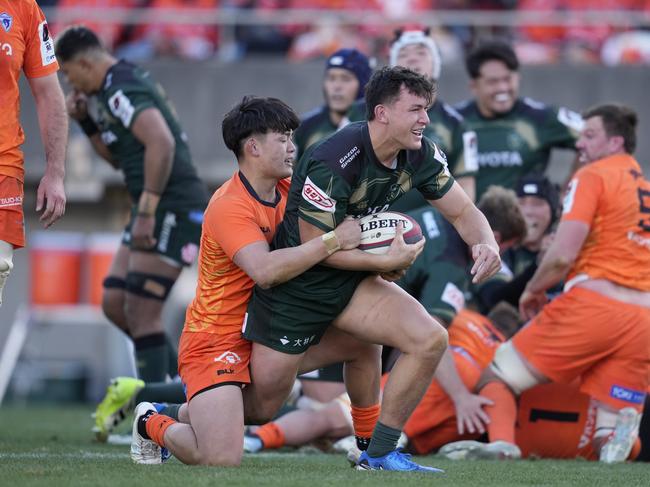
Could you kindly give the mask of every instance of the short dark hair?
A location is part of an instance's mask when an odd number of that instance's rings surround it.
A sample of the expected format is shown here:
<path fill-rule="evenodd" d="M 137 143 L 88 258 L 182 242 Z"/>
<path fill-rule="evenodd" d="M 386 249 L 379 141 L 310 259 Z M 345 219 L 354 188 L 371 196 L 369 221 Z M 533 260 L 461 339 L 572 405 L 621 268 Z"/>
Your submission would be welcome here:
<path fill-rule="evenodd" d="M 242 153 L 242 142 L 253 134 L 265 134 L 269 132 L 282 133 L 295 130 L 300 122 L 299 118 L 292 108 L 277 98 L 268 98 L 252 96 L 247 96 L 225 115 L 222 124 L 222 133 L 225 144 L 239 158 Z"/>
<path fill-rule="evenodd" d="M 105 50 L 101 42 L 95 33 L 88 28 L 82 25 L 75 25 L 66 29 L 57 37 L 55 49 L 56 56 L 60 62 L 64 63 L 70 61 L 78 54 L 93 50 Z"/>
<path fill-rule="evenodd" d="M 485 216 L 492 230 L 499 232 L 502 241 L 508 241 L 514 239 L 519 242 L 525 238 L 526 234 L 526 224 L 520 209 L 515 191 L 499 186 L 491 185 L 481 197 L 476 206 Z"/>
<path fill-rule="evenodd" d="M 503 62 L 511 71 L 517 71 L 519 67 L 519 61 L 514 50 L 511 45 L 506 42 L 499 40 L 491 40 L 482 43 L 470 51 L 466 57 L 465 62 L 467 72 L 471 79 L 477 79 L 480 75 L 480 69 L 484 63 L 495 60 Z"/>
<path fill-rule="evenodd" d="M 389 104 L 396 100 L 400 93 L 400 89 L 404 86 L 408 92 L 415 95 L 426 99 L 429 106 L 433 103 L 436 91 L 436 86 L 435 82 L 407 68 L 399 66 L 393 67 L 385 67 L 375 72 L 368 83 L 365 91 L 367 116 L 369 121 L 374 119 L 374 111 L 376 106 L 382 104 Z"/>
<path fill-rule="evenodd" d="M 587 109 L 582 115 L 584 120 L 597 116 L 601 117 L 604 129 L 608 137 L 619 136 L 623 137 L 625 151 L 629 154 L 634 154 L 636 147 L 636 130 L 638 119 L 636 112 L 627 106 L 616 104 L 603 104 Z"/>

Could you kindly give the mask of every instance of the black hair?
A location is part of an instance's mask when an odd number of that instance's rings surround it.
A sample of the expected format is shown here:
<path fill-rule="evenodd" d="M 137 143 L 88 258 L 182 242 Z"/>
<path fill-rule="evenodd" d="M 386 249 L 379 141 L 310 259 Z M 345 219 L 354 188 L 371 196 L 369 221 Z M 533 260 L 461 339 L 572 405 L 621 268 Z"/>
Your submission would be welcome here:
<path fill-rule="evenodd" d="M 601 117 L 604 129 L 608 137 L 619 136 L 623 137 L 625 151 L 629 154 L 633 154 L 636 148 L 636 128 L 638 121 L 637 114 L 630 108 L 623 105 L 613 104 L 603 104 L 591 108 L 585 111 L 582 115 L 584 120 L 597 116 Z"/>
<path fill-rule="evenodd" d="M 519 61 L 514 50 L 511 45 L 506 42 L 498 40 L 490 40 L 482 43 L 468 53 L 465 60 L 466 70 L 471 79 L 477 79 L 480 75 L 480 69 L 484 63 L 495 60 L 503 62 L 510 71 L 517 71 L 519 67 Z"/>
<path fill-rule="evenodd" d="M 59 61 L 63 63 L 71 61 L 74 57 L 81 53 L 94 50 L 105 50 L 101 42 L 95 33 L 88 28 L 82 25 L 75 25 L 66 29 L 57 37 L 55 49 L 55 54 Z"/>
<path fill-rule="evenodd" d="M 222 133 L 225 144 L 239 158 L 242 153 L 242 142 L 253 134 L 265 134 L 269 132 L 282 133 L 295 130 L 300 122 L 299 118 L 292 108 L 277 98 L 268 98 L 252 96 L 247 96 L 225 115 L 222 124 Z"/>
<path fill-rule="evenodd" d="M 435 82 L 407 68 L 399 66 L 385 67 L 375 72 L 368 83 L 365 90 L 367 117 L 369 121 L 373 120 L 375 107 L 380 104 L 385 105 L 394 102 L 399 96 L 402 86 L 404 86 L 409 93 L 426 99 L 428 107 L 433 103 L 436 91 L 436 86 Z"/>

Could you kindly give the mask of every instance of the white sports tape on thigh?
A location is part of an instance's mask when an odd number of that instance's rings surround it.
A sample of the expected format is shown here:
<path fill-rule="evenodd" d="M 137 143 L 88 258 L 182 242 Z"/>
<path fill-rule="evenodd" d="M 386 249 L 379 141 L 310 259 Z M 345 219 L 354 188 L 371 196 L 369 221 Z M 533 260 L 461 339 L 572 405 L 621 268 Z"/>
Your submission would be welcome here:
<path fill-rule="evenodd" d="M 511 341 L 507 341 L 498 347 L 490 367 L 493 372 L 510 387 L 512 391 L 519 395 L 524 391 L 536 385 L 540 382 L 530 371 L 513 346 Z"/>
<path fill-rule="evenodd" d="M 10 271 L 13 267 L 13 254 L 14 250 L 12 245 L 6 242 L 0 240 L 0 272 Z"/>

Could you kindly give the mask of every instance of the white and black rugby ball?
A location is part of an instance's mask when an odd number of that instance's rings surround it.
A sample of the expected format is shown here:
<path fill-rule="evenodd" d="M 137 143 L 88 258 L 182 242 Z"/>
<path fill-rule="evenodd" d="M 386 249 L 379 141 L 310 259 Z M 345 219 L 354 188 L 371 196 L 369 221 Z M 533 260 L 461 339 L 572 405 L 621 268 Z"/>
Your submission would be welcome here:
<path fill-rule="evenodd" d="M 383 254 L 387 252 L 394 238 L 398 224 L 404 225 L 403 232 L 403 238 L 406 244 L 412 244 L 421 240 L 423 236 L 420 226 L 416 221 L 407 215 L 397 212 L 386 211 L 373 214 L 364 217 L 359 220 L 361 228 L 361 240 L 358 248 L 364 251 L 376 254 Z"/>

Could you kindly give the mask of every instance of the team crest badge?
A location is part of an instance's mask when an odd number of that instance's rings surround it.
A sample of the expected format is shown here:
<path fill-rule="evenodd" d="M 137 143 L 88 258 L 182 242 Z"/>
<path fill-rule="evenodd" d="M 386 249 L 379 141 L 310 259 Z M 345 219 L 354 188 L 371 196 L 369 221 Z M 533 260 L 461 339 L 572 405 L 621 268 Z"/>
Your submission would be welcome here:
<path fill-rule="evenodd" d="M 5 31 L 8 32 L 11 28 L 13 21 L 13 19 L 8 13 L 4 12 L 0 14 L 0 21 Z"/>

